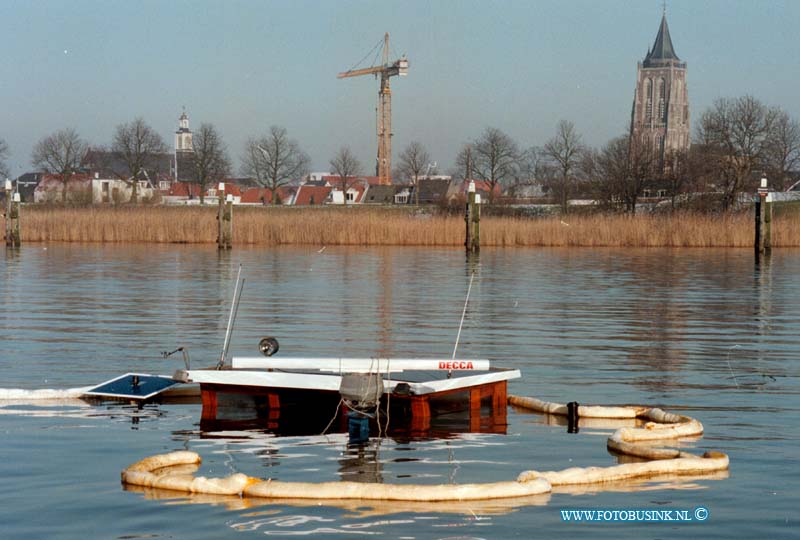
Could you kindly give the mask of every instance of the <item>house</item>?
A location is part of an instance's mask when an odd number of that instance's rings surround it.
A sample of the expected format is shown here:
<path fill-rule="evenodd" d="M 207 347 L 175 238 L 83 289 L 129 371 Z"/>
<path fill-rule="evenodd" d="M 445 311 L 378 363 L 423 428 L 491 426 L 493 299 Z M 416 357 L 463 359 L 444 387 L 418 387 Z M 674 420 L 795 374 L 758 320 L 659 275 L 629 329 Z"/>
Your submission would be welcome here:
<path fill-rule="evenodd" d="M 241 189 L 236 185 L 231 183 L 222 182 L 219 184 L 215 184 L 211 187 L 207 189 L 204 195 L 204 204 L 218 204 L 220 196 L 227 201 L 229 195 L 232 200 L 233 204 L 241 204 L 242 193 Z M 220 194 L 218 188 L 221 183 L 224 187 L 224 191 Z"/>
<path fill-rule="evenodd" d="M 259 187 L 254 187 L 243 192 L 241 198 L 241 204 L 254 205 L 268 205 L 272 204 L 272 197 L 273 193 L 270 189 Z M 281 186 L 276 191 L 276 204 L 287 205 L 292 205 L 298 189 L 296 186 Z"/>
<path fill-rule="evenodd" d="M 16 191 L 20 193 L 21 201 L 25 203 L 34 202 L 34 195 L 35 189 L 38 185 L 44 173 L 38 172 L 28 172 L 18 177 L 15 182 Z"/>
<path fill-rule="evenodd" d="M 408 204 L 411 199 L 411 195 L 413 190 L 411 186 L 398 186 L 399 188 L 394 197 L 394 204 Z"/>
<path fill-rule="evenodd" d="M 63 194 L 65 187 L 62 181 L 61 175 L 55 174 L 43 173 L 38 184 L 34 190 L 34 202 L 39 203 L 60 203 L 64 198 Z M 66 201 L 75 204 L 90 204 L 93 199 L 92 181 L 93 179 L 89 174 L 81 173 L 76 173 L 71 176 L 66 185 Z"/>
<path fill-rule="evenodd" d="M 129 180 L 131 176 L 129 167 L 122 153 L 96 148 L 88 150 L 81 162 L 81 166 L 88 172 L 101 179 Z M 171 183 L 174 172 L 174 161 L 171 153 L 159 153 L 148 156 L 143 168 L 137 175 L 137 181 L 151 183 L 153 189 L 167 189 Z"/>
<path fill-rule="evenodd" d="M 377 176 L 355 176 L 347 178 L 347 184 L 349 185 L 359 183 L 366 185 L 381 185 L 381 178 Z M 321 179 L 326 182 L 327 185 L 337 187 L 341 186 L 341 177 L 337 175 L 323 175 Z"/>
<path fill-rule="evenodd" d="M 463 180 L 459 182 L 455 182 L 451 184 L 451 188 L 448 194 L 448 199 L 451 203 L 455 200 L 465 200 L 468 192 L 470 183 L 474 181 L 475 187 L 475 192 L 481 195 L 481 199 L 487 202 L 499 198 L 502 194 L 502 190 L 499 183 L 495 185 L 493 191 L 488 181 L 471 179 L 473 180 Z M 490 198 L 490 192 L 494 196 Z"/>
<path fill-rule="evenodd" d="M 164 204 L 177 205 L 191 205 L 200 204 L 200 195 L 201 191 L 199 185 L 193 183 L 181 182 L 175 182 L 169 189 L 161 193 L 161 197 Z M 239 187 L 233 184 L 228 183 L 224 183 L 225 188 L 223 193 L 223 197 L 232 196 L 234 204 L 241 204 L 242 193 Z M 207 205 L 215 205 L 219 203 L 218 194 L 218 187 L 216 183 L 214 186 L 210 187 L 205 191 L 203 204 Z"/>
<path fill-rule="evenodd" d="M 359 204 L 363 201 L 364 195 L 370 186 L 380 185 L 380 178 L 376 176 L 360 176 L 348 177 L 346 181 L 347 189 L 346 194 L 343 194 L 341 189 L 342 185 L 342 178 L 337 175 L 322 176 L 327 185 L 331 186 L 333 190 L 331 194 L 331 204 L 344 204 L 346 199 L 346 204 Z"/>
<path fill-rule="evenodd" d="M 104 178 L 98 173 L 91 174 L 86 172 L 74 174 L 67 184 L 67 202 L 83 204 L 122 203 L 130 200 L 132 193 L 132 185 L 119 178 Z M 33 192 L 33 202 L 40 203 L 57 203 L 63 201 L 62 194 L 64 185 L 59 174 L 42 174 L 41 178 Z M 152 184 L 149 180 L 137 180 L 137 193 L 139 200 L 154 197 L 157 193 Z"/>
<path fill-rule="evenodd" d="M 324 204 L 329 201 L 329 199 L 332 189 L 330 186 L 323 186 L 304 184 L 299 186 L 293 202 L 294 206 L 303 206 Z"/>
<path fill-rule="evenodd" d="M 446 201 L 450 189 L 451 181 L 451 177 L 426 177 L 418 179 L 418 186 L 414 187 L 418 190 L 418 199 L 420 204 L 434 204 Z M 412 201 L 416 203 L 417 195 L 412 192 Z"/>
<path fill-rule="evenodd" d="M 133 193 L 132 181 L 129 167 L 122 153 L 101 149 L 90 149 L 83 158 L 81 163 L 85 170 L 93 176 L 93 203 L 122 203 L 130 201 Z M 159 153 L 150 155 L 142 168 L 135 176 L 138 200 L 145 200 L 156 196 L 159 190 L 163 191 L 169 188 L 172 182 L 174 164 L 172 153 Z"/>
<path fill-rule="evenodd" d="M 515 199 L 535 199 L 544 198 L 546 195 L 544 186 L 541 182 L 529 181 L 524 183 L 518 183 L 512 186 L 508 190 L 508 195 Z"/>
<path fill-rule="evenodd" d="M 389 185 L 370 185 L 362 199 L 363 204 L 395 204 L 395 195 L 405 186 Z"/>
<path fill-rule="evenodd" d="M 133 193 L 133 188 L 132 183 L 119 178 L 100 177 L 100 173 L 94 173 L 91 179 L 92 202 L 96 204 L 111 203 L 119 204 L 131 201 Z M 138 201 L 150 199 L 157 195 L 157 191 L 154 187 L 155 182 L 150 181 L 150 179 L 145 177 L 145 179 L 136 180 L 137 196 Z"/>
<path fill-rule="evenodd" d="M 333 186 L 331 193 L 331 204 L 360 204 L 366 191 L 369 186 L 361 183 L 356 183 L 349 186 L 344 194 L 341 189 Z"/>

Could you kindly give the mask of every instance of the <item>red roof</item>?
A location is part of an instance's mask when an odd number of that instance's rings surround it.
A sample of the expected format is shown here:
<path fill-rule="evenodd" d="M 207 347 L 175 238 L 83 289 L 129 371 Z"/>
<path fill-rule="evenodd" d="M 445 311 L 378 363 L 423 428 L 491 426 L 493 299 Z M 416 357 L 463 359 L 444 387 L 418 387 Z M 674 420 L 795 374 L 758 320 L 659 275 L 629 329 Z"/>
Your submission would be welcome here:
<path fill-rule="evenodd" d="M 63 185 L 60 174 L 44 174 L 36 188 L 36 191 L 44 191 L 50 189 L 61 189 Z M 84 188 L 91 183 L 92 177 L 90 174 L 76 173 L 71 176 L 68 182 L 68 188 Z"/>
<path fill-rule="evenodd" d="M 191 193 L 193 197 L 199 197 L 200 193 L 200 189 L 198 185 L 194 184 L 190 184 L 185 182 L 174 182 L 170 187 L 166 194 L 170 196 L 185 197 L 189 197 L 190 193 Z"/>
<path fill-rule="evenodd" d="M 241 195 L 241 203 L 262 204 L 272 204 L 272 191 L 266 188 L 250 188 Z M 296 190 L 292 187 L 281 187 L 277 189 L 278 199 L 284 203 L 288 202 Z"/>
<path fill-rule="evenodd" d="M 225 188 L 224 192 L 226 196 L 229 194 L 233 195 L 235 197 L 242 197 L 242 192 L 239 186 L 231 183 L 225 183 Z"/>
<path fill-rule="evenodd" d="M 490 183 L 487 181 L 474 179 L 476 180 L 470 180 L 475 183 L 476 192 L 480 192 L 488 194 L 491 190 Z M 462 181 L 458 186 L 458 192 L 463 193 L 467 193 L 468 191 L 470 181 Z M 494 195 L 498 196 L 502 195 L 502 191 L 501 187 L 499 183 L 496 183 L 494 189 Z"/>
<path fill-rule="evenodd" d="M 326 186 L 317 186 L 301 185 L 298 189 L 294 203 L 296 205 L 306 205 L 315 204 L 323 204 L 333 188 Z"/>
<path fill-rule="evenodd" d="M 199 198 L 200 192 L 200 188 L 197 184 L 185 182 L 174 182 L 166 193 L 168 196 L 189 197 L 190 192 L 194 198 L 195 197 Z M 239 187 L 230 183 L 225 183 L 225 195 L 230 194 L 236 197 L 241 196 L 241 191 Z M 217 186 L 215 185 L 207 190 L 205 196 L 208 196 L 208 191 L 212 189 L 216 190 Z"/>

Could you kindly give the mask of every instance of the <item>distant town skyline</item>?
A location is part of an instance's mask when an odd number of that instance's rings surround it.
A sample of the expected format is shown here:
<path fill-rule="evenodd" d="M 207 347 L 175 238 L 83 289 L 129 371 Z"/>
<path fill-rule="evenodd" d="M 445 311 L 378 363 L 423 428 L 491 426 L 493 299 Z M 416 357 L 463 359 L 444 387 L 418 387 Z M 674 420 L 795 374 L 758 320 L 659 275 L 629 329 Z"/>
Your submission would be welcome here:
<path fill-rule="evenodd" d="M 226 142 L 237 173 L 246 138 L 265 133 L 272 124 L 285 127 L 311 157 L 312 170 L 329 170 L 328 162 L 343 144 L 351 147 L 368 175 L 373 173 L 376 148 L 375 117 L 377 82 L 367 77 L 337 80 L 335 75 L 354 66 L 389 31 L 394 59 L 405 53 L 410 61 L 409 76 L 393 81 L 393 151 L 395 158 L 412 139 L 421 142 L 444 172 L 450 168 L 460 147 L 490 126 L 504 130 L 522 146 L 541 145 L 554 134 L 559 119 L 571 120 L 587 145 L 598 146 L 628 132 L 637 66 L 653 43 L 662 17 L 662 1 L 549 1 L 331 2 L 313 1 L 287 2 L 105 2 L 76 0 L 0 4 L 5 49 L 0 57 L 0 137 L 8 142 L 10 171 L 13 178 L 31 169 L 31 148 L 40 138 L 65 127 L 73 127 L 92 145 L 109 145 L 116 126 L 141 115 L 171 146 L 184 105 L 194 128 L 204 121 L 217 125 Z M 687 83 L 691 104 L 692 135 L 697 118 L 717 98 L 749 94 L 800 118 L 796 96 L 800 74 L 800 57 L 793 53 L 800 3 L 789 1 L 667 1 L 669 27 L 677 55 L 689 65 Z"/>

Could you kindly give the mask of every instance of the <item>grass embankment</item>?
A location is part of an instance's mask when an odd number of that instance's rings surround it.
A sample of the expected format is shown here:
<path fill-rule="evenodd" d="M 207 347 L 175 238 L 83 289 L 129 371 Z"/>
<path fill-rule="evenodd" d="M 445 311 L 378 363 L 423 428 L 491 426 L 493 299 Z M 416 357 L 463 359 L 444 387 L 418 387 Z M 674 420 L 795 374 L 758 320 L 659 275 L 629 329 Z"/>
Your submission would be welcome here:
<path fill-rule="evenodd" d="M 724 216 L 697 215 L 655 216 L 635 216 L 599 215 L 538 218 L 483 217 L 481 221 L 481 245 L 486 246 L 686 247 L 753 247 L 753 216 L 749 213 Z M 324 245 L 381 245 L 462 246 L 464 241 L 464 217 L 418 214 L 413 209 L 361 207 L 346 208 L 236 207 L 234 211 L 234 244 L 262 245 L 297 244 Z M 100 242 L 215 243 L 217 235 L 216 209 L 212 207 L 120 207 L 68 208 L 27 206 L 22 209 L 22 234 L 24 242 Z M 777 212 L 773 224 L 773 247 L 800 247 L 800 215 L 796 212 Z"/>

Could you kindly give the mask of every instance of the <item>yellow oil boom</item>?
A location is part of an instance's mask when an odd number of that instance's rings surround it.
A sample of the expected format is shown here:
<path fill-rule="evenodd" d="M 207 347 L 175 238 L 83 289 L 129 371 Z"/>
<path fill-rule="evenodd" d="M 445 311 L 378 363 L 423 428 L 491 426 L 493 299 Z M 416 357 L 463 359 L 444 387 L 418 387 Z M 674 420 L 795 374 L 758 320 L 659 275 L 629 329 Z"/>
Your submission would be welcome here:
<path fill-rule="evenodd" d="M 376 76 L 380 75 L 380 85 L 378 99 L 377 140 L 378 138 L 377 153 L 376 174 L 380 179 L 381 184 L 391 184 L 391 100 L 390 77 L 395 76 L 406 76 L 408 71 L 408 61 L 404 56 L 390 64 L 389 59 L 389 34 L 385 33 L 382 57 L 382 64 L 367 68 L 357 69 L 339 73 L 337 78 L 345 78 L 371 74 Z"/>

